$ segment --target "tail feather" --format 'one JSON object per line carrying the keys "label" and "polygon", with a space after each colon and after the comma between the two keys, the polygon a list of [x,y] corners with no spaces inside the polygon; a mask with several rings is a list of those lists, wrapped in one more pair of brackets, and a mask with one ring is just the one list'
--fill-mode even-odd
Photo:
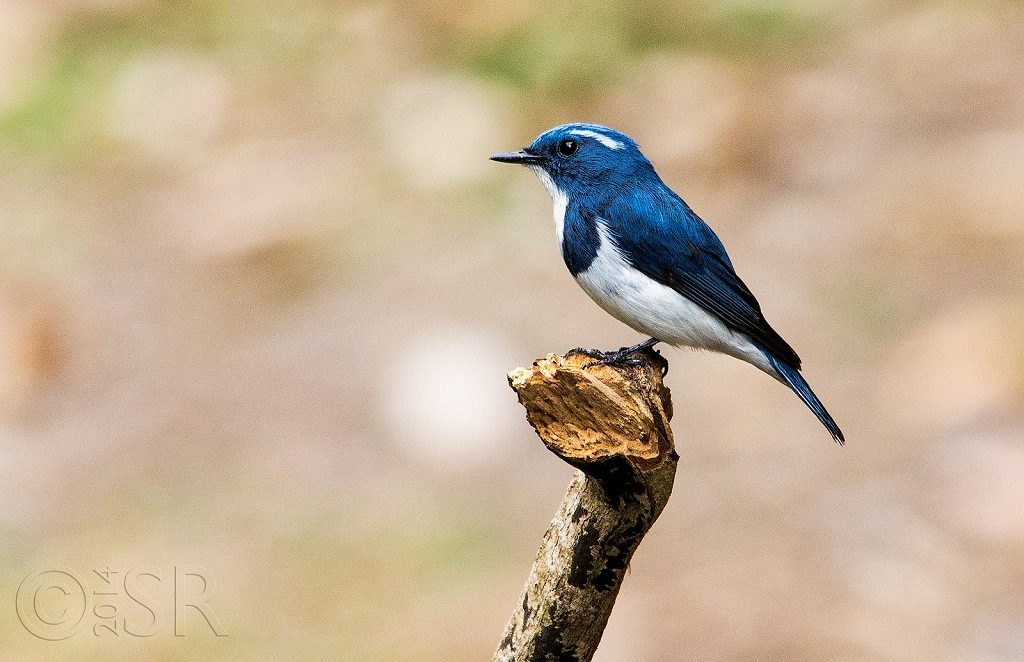
{"label": "tail feather", "polygon": [[843,445],[845,441],[844,435],[834,420],[797,369],[775,358],[770,353],[765,352],[769,361],[784,383],[788,385],[817,417],[839,444]]}

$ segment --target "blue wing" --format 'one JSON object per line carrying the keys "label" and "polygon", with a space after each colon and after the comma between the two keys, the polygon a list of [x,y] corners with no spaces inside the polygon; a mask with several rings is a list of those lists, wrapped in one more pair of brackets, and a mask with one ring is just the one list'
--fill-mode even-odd
{"label": "blue wing", "polygon": [[769,351],[778,359],[798,370],[801,364],[800,358],[792,348],[767,322],[755,297],[736,273],[722,243],[710,228],[677,196],[666,188],[658,192],[637,188],[632,195],[619,195],[612,197],[594,213],[606,223],[622,253],[632,266],[650,278],[673,289],[716,316],[731,330],[745,334]]}

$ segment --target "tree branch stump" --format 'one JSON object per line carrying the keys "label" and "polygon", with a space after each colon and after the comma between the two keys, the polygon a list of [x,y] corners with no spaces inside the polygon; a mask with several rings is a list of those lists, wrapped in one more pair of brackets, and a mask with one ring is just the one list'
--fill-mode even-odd
{"label": "tree branch stump", "polygon": [[669,500],[678,460],[669,423],[672,413],[670,394],[662,379],[664,360],[654,349],[640,355],[644,365],[623,367],[595,366],[583,371],[582,366],[594,359],[579,353],[537,359],[531,369],[517,368],[507,376],[532,425],[547,448],[578,470],[544,538],[524,589],[493,660],[505,662],[516,660],[588,662],[596,651],[633,553]]}

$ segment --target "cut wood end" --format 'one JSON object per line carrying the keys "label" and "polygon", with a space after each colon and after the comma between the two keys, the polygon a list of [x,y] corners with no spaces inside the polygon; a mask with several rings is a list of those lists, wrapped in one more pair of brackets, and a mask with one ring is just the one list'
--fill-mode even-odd
{"label": "cut wood end", "polygon": [[643,365],[622,367],[602,365],[582,369],[594,359],[582,354],[548,355],[535,361],[531,368],[517,368],[509,373],[508,381],[526,410],[527,418],[549,450],[575,464],[592,462],[614,456],[622,456],[645,471],[659,467],[674,449],[670,425],[671,409],[669,390],[663,384],[661,367],[652,352],[637,355],[645,361]]}

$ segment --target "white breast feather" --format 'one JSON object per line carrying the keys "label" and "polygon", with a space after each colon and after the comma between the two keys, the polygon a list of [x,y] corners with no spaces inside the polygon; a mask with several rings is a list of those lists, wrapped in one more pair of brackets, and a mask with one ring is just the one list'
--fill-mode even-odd
{"label": "white breast feather", "polygon": [[751,363],[774,377],[778,377],[762,352],[743,335],[732,332],[718,319],[690,300],[669,287],[655,281],[630,266],[614,243],[606,227],[599,219],[597,226],[600,239],[597,255],[587,270],[577,275],[577,281],[587,294],[612,316],[640,332],[670,344],[721,352]]}
{"label": "white breast feather", "polygon": [[568,203],[568,196],[560,189],[559,189],[551,177],[542,167],[534,165],[529,167],[542,183],[552,199],[554,207],[553,213],[559,245],[562,243],[564,232],[564,220]]}

